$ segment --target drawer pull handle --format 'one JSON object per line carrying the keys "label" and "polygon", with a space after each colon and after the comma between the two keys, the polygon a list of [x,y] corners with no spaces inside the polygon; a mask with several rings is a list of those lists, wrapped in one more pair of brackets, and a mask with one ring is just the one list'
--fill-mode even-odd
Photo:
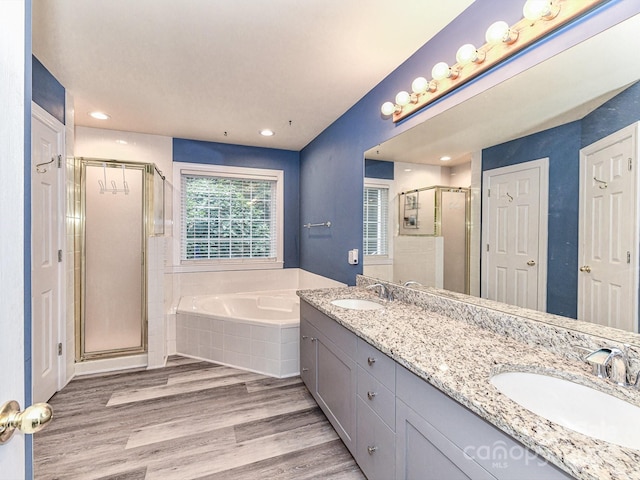
{"label": "drawer pull handle", "polygon": [[369,455],[373,455],[377,450],[377,447],[375,446],[368,446],[367,449]]}
{"label": "drawer pull handle", "polygon": [[367,392],[367,396],[369,400],[373,400],[373,399],[377,394],[377,392],[373,392],[369,391]]}
{"label": "drawer pull handle", "polygon": [[311,337],[311,341],[314,342],[318,341],[317,340],[317,338],[313,337]]}
{"label": "drawer pull handle", "polygon": [[371,366],[375,363],[376,359],[373,357],[368,357],[367,362],[369,366]]}
{"label": "drawer pull handle", "polygon": [[309,371],[309,369],[307,368],[302,368],[302,371],[303,373]]}
{"label": "drawer pull handle", "polygon": [[303,335],[302,338],[304,340],[308,339],[309,337],[307,335]]}

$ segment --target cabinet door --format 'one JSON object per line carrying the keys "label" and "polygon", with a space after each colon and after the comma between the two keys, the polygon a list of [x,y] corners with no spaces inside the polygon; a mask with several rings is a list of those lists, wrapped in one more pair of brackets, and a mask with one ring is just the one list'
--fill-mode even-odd
{"label": "cabinet door", "polygon": [[325,414],[349,450],[353,452],[355,448],[355,437],[356,369],[355,362],[332,342],[328,340],[320,333],[316,342],[317,354],[316,383],[316,399]]}
{"label": "cabinet door", "polygon": [[317,388],[316,383],[316,373],[317,353],[316,345],[318,334],[317,330],[310,324],[306,318],[301,317],[300,322],[300,374],[303,381],[313,396],[315,397]]}
{"label": "cabinet door", "polygon": [[407,406],[401,400],[396,400],[396,480],[468,480],[496,480],[493,476],[468,457],[454,444],[445,437],[429,423]]}

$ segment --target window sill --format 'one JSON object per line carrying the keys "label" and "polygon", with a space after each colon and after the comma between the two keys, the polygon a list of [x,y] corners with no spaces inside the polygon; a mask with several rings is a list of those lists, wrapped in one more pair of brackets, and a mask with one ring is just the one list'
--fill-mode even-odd
{"label": "window sill", "polygon": [[363,265],[393,265],[393,259],[386,256],[365,256],[363,260]]}
{"label": "window sill", "polygon": [[192,264],[174,265],[167,268],[167,273],[182,273],[205,272],[234,271],[260,270],[281,269],[284,267],[284,263],[281,261],[269,262],[255,262],[209,264]]}

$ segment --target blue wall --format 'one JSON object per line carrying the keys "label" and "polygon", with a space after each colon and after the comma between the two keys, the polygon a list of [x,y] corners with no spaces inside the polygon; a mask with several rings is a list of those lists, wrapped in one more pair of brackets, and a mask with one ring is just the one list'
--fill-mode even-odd
{"label": "blue wall", "polygon": [[521,18],[522,2],[510,0],[476,0],[469,8],[428,42],[301,151],[300,202],[301,223],[331,221],[332,227],[323,231],[313,229],[302,232],[300,240],[300,268],[350,284],[355,284],[355,275],[362,272],[362,258],[357,266],[347,264],[347,253],[349,249],[362,247],[362,203],[364,166],[363,157],[364,151],[406,130],[532,66],[635,14],[640,13],[640,2],[611,1],[569,26],[561,29],[536,46],[529,48],[419,112],[396,124],[381,115],[379,106],[385,101],[393,99],[398,91],[409,89],[413,78],[426,75],[434,64],[440,61],[453,62],[457,48],[467,42],[483,45],[485,29],[498,18],[512,24]]}
{"label": "blue wall", "polygon": [[390,180],[394,180],[394,163],[387,161],[365,159],[365,165],[364,169],[366,178],[373,178]]}
{"label": "blue wall", "polygon": [[581,120],[483,150],[482,155],[482,171],[542,158],[549,157],[549,196],[547,312],[577,318],[578,260],[578,234],[580,149],[640,119],[640,83],[636,83],[586,116]]}
{"label": "blue wall", "polygon": [[35,56],[32,56],[32,86],[33,90],[32,97],[33,101],[59,121],[60,123],[65,124],[65,89],[58,81],[42,64]]}
{"label": "blue wall", "polygon": [[210,142],[173,138],[173,160],[177,162],[185,162],[283,170],[284,174],[284,264],[285,268],[299,268],[299,244],[298,233],[300,229],[300,223],[299,206],[300,202],[299,165],[299,153],[293,151],[243,146]]}
{"label": "blue wall", "polygon": [[577,290],[577,265],[579,193],[578,189],[579,173],[579,154],[581,134],[581,122],[573,122],[568,124],[483,150],[482,155],[482,171],[549,157],[548,254],[547,306],[548,312],[573,318],[577,316],[576,294]]}

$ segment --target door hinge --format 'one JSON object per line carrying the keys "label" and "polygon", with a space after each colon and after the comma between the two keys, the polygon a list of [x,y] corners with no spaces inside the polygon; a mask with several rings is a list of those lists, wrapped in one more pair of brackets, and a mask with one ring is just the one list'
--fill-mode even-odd
{"label": "door hinge", "polygon": [[486,244],[486,252],[489,252],[490,250],[490,245],[488,244]]}
{"label": "door hinge", "polygon": [[487,189],[487,196],[489,199],[490,195],[490,189]]}
{"label": "door hinge", "polygon": [[59,249],[57,253],[58,259],[59,264],[61,261],[62,263],[63,257],[63,252],[60,248],[60,251]]}
{"label": "door hinge", "polygon": [[631,252],[629,251],[627,251],[627,264],[630,264],[631,262]]}
{"label": "door hinge", "polygon": [[61,168],[62,164],[62,155],[58,155],[57,158],[57,167],[60,168]]}
{"label": "door hinge", "polygon": [[632,171],[632,158],[629,158],[628,161],[628,170],[631,171]]}
{"label": "door hinge", "polygon": [[57,352],[58,356],[62,356],[62,343],[58,343],[57,348]]}

